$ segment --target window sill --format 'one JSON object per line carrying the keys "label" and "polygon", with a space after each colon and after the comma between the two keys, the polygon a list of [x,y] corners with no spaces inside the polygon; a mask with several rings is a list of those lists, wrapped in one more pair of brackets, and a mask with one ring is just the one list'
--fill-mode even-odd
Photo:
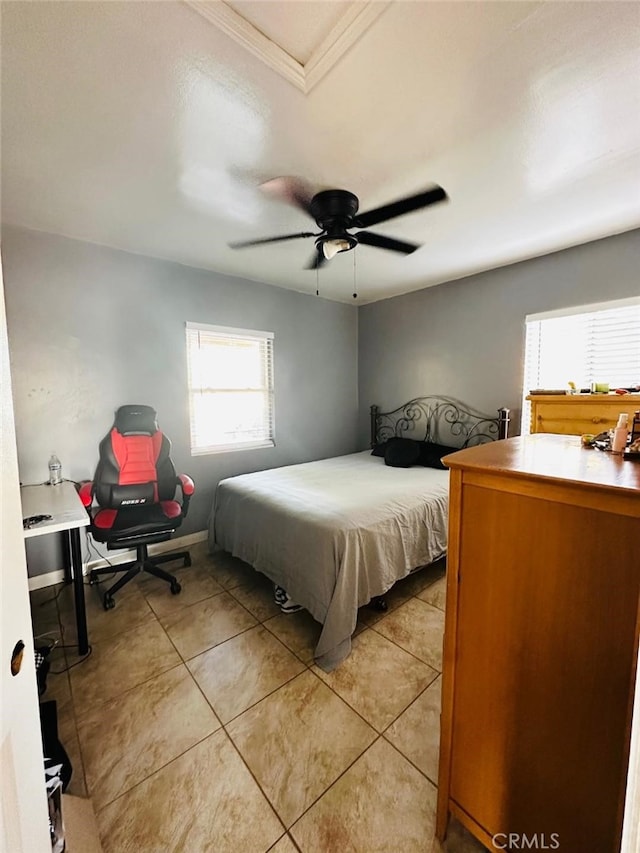
{"label": "window sill", "polygon": [[239,444],[220,445],[203,448],[191,448],[191,456],[212,455],[224,453],[270,448],[275,447],[275,442],[271,440],[256,442],[250,442]]}

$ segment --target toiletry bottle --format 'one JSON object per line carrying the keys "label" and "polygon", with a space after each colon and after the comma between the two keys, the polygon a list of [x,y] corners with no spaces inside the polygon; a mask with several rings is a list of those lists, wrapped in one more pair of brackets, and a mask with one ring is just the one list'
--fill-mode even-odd
{"label": "toiletry bottle", "polygon": [[636,410],[634,414],[632,422],[631,435],[631,443],[638,439],[640,439],[640,410]]}
{"label": "toiletry bottle", "polygon": [[613,453],[623,453],[626,447],[627,439],[629,430],[628,427],[628,413],[620,413],[616,427],[613,432],[613,436],[611,449]]}

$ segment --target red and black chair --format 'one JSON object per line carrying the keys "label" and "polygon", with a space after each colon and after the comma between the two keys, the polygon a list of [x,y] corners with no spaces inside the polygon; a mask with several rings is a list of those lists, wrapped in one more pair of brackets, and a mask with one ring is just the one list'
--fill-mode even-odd
{"label": "red and black chair", "polygon": [[[191,564],[189,552],[174,552],[149,558],[148,545],[168,540],[186,517],[190,499],[195,489],[193,481],[186,474],[177,475],[170,457],[171,442],[158,428],[155,409],[142,405],[125,405],[117,410],[113,427],[99,445],[99,460],[93,482],[84,483],[80,490],[80,497],[90,516],[90,531],[96,541],[106,543],[108,550],[136,548],[135,561],[90,571],[90,583],[94,583],[100,575],[121,572],[126,573],[104,593],[103,602],[105,610],[115,607],[114,594],[140,572],[145,571],[168,582],[172,593],[177,595],[182,588],[176,578],[158,567],[162,563],[182,559],[185,567]],[[181,493],[181,500],[175,500],[178,487]]]}

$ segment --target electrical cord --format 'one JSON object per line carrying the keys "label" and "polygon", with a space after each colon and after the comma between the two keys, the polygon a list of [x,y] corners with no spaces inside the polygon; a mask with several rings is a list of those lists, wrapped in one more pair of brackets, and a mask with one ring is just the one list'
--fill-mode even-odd
{"label": "electrical cord", "polygon": [[48,598],[38,604],[39,607],[42,607],[53,602],[57,602],[58,598],[66,586],[68,586],[70,582],[63,582],[60,587],[60,588],[52,597]]}
{"label": "electrical cord", "polygon": [[41,639],[46,638],[52,638],[52,641],[48,649],[49,653],[51,651],[58,645],[59,641],[56,637],[54,632],[47,632],[34,636],[34,642]]}
{"label": "electrical cord", "polygon": [[[91,656],[92,652],[92,646],[89,644],[87,653],[80,659],[69,665],[60,670],[49,669],[52,674],[63,674],[67,672],[73,668],[83,663]],[[77,644],[71,645],[65,645],[63,644],[58,646],[65,649],[67,648],[72,649],[77,648]]]}
{"label": "electrical cord", "polygon": [[[91,656],[92,650],[92,646],[88,644],[88,651],[82,658],[67,666],[59,670],[49,670],[54,674],[63,674],[87,660]],[[66,644],[63,642],[57,645],[58,647],[64,649],[74,649],[78,648],[78,644]],[[60,627],[61,639],[64,640],[64,627],[61,622]]]}
{"label": "electrical cord", "polygon": [[[38,639],[48,638],[52,641],[46,647],[46,655],[48,656],[55,648],[66,649],[73,649],[78,648],[78,644],[66,644],[62,643],[49,631],[34,637],[34,644]],[[63,674],[87,660],[90,656],[92,652],[92,646],[89,644],[87,653],[82,658],[67,666],[60,669],[49,668],[49,673],[58,675]],[[65,629],[61,626],[60,634],[63,639]],[[43,647],[37,646],[36,651]]]}
{"label": "electrical cord", "polygon": [[[85,535],[87,548],[87,561],[92,550],[98,558],[106,561],[108,565],[113,567],[113,564],[95,548],[91,541],[89,531],[85,531]],[[70,585],[73,581],[64,581],[59,590],[52,596],[41,602],[38,606],[41,607],[57,601],[64,589]],[[89,581],[83,581],[83,585],[88,586],[96,586],[111,580],[116,576],[117,572],[101,580],[97,580],[92,583]]]}
{"label": "electrical cord", "polygon": [[[50,480],[34,483],[25,483],[21,482],[19,483],[20,487],[25,487],[45,485],[52,485]],[[68,478],[62,478],[61,482],[68,482],[73,483],[76,488],[78,488],[83,484],[79,481],[76,481],[72,479]]]}
{"label": "electrical cord", "polygon": [[[104,560],[110,567],[114,568],[114,567],[110,560],[99,552],[91,540],[88,529],[85,533],[87,548],[89,555],[92,549],[98,558]],[[99,585],[103,583],[111,581],[118,573],[114,570],[113,574],[100,580],[93,581],[93,583],[84,581],[84,585],[91,586]]]}

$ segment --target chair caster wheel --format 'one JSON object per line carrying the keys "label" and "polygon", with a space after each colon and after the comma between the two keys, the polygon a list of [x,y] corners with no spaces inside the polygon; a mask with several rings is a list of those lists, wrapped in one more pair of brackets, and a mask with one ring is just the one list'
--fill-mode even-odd
{"label": "chair caster wheel", "polygon": [[175,595],[179,594],[181,591],[181,587],[180,583],[176,581],[177,582],[172,582],[170,588],[172,594]]}
{"label": "chair caster wheel", "polygon": [[183,563],[184,567],[190,567],[192,563],[191,562],[191,558],[192,557],[188,556],[184,558],[184,562]]}
{"label": "chair caster wheel", "polygon": [[105,611],[115,608],[115,601],[112,595],[105,593],[103,600],[103,606]]}

